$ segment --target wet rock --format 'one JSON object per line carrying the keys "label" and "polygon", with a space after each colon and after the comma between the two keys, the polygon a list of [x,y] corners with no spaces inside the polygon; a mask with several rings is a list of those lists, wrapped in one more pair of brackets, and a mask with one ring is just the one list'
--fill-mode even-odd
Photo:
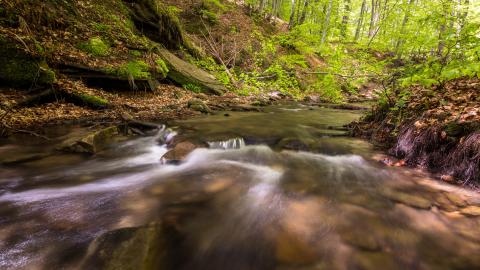
{"label": "wet rock", "polygon": [[243,104],[238,104],[230,107],[231,110],[234,111],[251,111],[260,112],[261,110],[261,109],[255,106]]}
{"label": "wet rock", "polygon": [[131,228],[125,228],[105,233],[93,241],[89,246],[86,257],[81,265],[80,269],[113,269],[117,270],[152,269],[167,269],[166,257],[166,241],[162,231],[162,227],[159,223],[146,226]]}
{"label": "wet rock", "polygon": [[313,263],[317,260],[316,251],[314,247],[307,241],[298,236],[287,231],[282,231],[277,235],[276,242],[276,247],[275,252],[277,261],[284,264],[300,265],[304,265]]}
{"label": "wet rock", "polygon": [[480,206],[469,206],[463,209],[459,212],[466,216],[473,217],[479,217],[480,215]]}
{"label": "wet rock", "polygon": [[385,253],[375,252],[358,252],[354,257],[355,264],[357,267],[353,269],[373,270],[382,269],[392,269],[390,270],[399,269],[404,269],[397,264],[394,258],[390,255]]}
{"label": "wet rock", "polygon": [[141,132],[141,133],[158,130],[160,127],[160,125],[153,123],[143,121],[135,120],[132,115],[129,114],[125,112],[122,112],[120,116],[122,120],[126,122],[127,126],[135,133],[139,133],[134,130],[137,130]]}
{"label": "wet rock", "polygon": [[113,126],[89,134],[83,137],[70,139],[62,143],[57,149],[66,152],[80,153],[95,154],[106,148],[107,145],[114,141],[114,139],[118,134],[118,127]]}
{"label": "wet rock", "polygon": [[38,160],[46,157],[50,155],[49,153],[12,153],[7,156],[0,157],[0,164],[8,165],[21,163]]}
{"label": "wet rock", "polygon": [[251,103],[250,105],[253,106],[258,106],[262,107],[270,105],[271,103],[267,98],[263,98],[261,97]]}
{"label": "wet rock", "polygon": [[174,147],[174,148],[169,151],[165,154],[163,155],[161,159],[166,162],[178,162],[184,160],[186,156],[196,149],[199,148],[204,147],[204,145],[195,144],[191,142],[187,141],[186,141],[178,143]]}
{"label": "wet rock", "polygon": [[193,110],[196,111],[204,113],[212,113],[212,111],[202,100],[198,99],[192,99],[188,101],[188,107]]}
{"label": "wet rock", "polygon": [[283,138],[277,143],[277,147],[281,149],[293,150],[300,151],[307,151],[311,149],[311,146],[316,142],[313,140],[304,139],[296,138]]}
{"label": "wet rock", "polygon": [[392,189],[388,189],[383,192],[385,196],[392,200],[397,202],[402,203],[411,207],[422,209],[429,209],[433,205],[432,204],[429,199],[424,198],[419,195],[397,191]]}

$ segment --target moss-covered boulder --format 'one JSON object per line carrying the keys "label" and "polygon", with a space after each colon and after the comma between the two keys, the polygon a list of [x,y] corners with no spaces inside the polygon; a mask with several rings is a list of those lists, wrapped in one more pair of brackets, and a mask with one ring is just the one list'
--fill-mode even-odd
{"label": "moss-covered boulder", "polygon": [[166,257],[166,242],[162,231],[162,227],[159,223],[146,226],[133,228],[125,228],[105,233],[92,242],[88,250],[87,255],[81,267],[82,269],[129,270],[142,270],[157,269],[159,270],[167,268]]}
{"label": "moss-covered boulder", "polygon": [[196,85],[201,91],[212,94],[221,95],[226,92],[225,86],[220,82],[212,75],[205,71],[179,58],[167,50],[159,47],[158,51],[160,55],[167,65],[169,70],[167,77],[169,79],[180,85]]}
{"label": "moss-covered boulder", "polygon": [[29,87],[33,85],[39,85],[37,86],[48,85],[54,83],[56,79],[54,71],[50,69],[47,63],[39,57],[32,55],[14,41],[4,36],[0,36],[0,80],[2,84],[18,87]]}

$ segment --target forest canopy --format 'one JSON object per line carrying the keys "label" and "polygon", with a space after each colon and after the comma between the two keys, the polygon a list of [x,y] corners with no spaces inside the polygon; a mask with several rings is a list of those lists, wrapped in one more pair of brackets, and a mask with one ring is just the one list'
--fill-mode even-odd
{"label": "forest canopy", "polygon": [[292,33],[297,35],[296,45],[303,42],[319,47],[325,47],[327,43],[354,43],[361,46],[391,53],[395,58],[412,60],[416,63],[424,63],[415,69],[415,77],[409,77],[410,81],[431,85],[443,80],[448,80],[464,76],[474,76],[480,73],[480,37],[479,33],[480,17],[480,2],[475,0],[337,0],[247,0],[252,8],[264,14],[268,17],[278,17],[288,22],[288,26]]}

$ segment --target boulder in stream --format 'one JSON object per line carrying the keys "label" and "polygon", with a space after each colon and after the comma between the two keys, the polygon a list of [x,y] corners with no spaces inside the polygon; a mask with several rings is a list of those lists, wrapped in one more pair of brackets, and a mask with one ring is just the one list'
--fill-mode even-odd
{"label": "boulder in stream", "polygon": [[86,257],[82,263],[80,269],[130,270],[167,269],[166,255],[167,249],[162,227],[160,224],[152,224],[146,226],[130,228],[124,228],[105,233],[93,241],[89,246]]}
{"label": "boulder in stream", "polygon": [[187,141],[184,141],[177,144],[170,150],[167,153],[163,155],[161,159],[165,162],[179,162],[185,159],[185,157],[196,149],[202,147],[206,147],[206,145],[195,144],[191,142]]}
{"label": "boulder in stream", "polygon": [[118,129],[115,125],[111,127],[105,128],[95,132],[90,133],[83,137],[70,139],[62,143],[58,148],[59,150],[67,152],[80,153],[94,154],[104,149],[109,143],[113,142],[114,138],[118,135]]}

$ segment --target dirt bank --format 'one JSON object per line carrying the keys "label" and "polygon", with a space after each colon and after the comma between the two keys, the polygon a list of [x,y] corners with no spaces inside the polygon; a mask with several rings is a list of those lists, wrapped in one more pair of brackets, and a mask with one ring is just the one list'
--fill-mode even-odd
{"label": "dirt bank", "polygon": [[385,105],[376,107],[359,123],[353,123],[352,130],[354,135],[366,138],[388,149],[390,154],[400,159],[397,163],[429,169],[437,175],[442,180],[470,186],[478,186],[480,182],[480,94],[480,80],[464,78],[452,81],[429,89],[419,86],[411,88],[411,95],[402,99],[405,105],[399,109],[398,100],[396,106]]}

